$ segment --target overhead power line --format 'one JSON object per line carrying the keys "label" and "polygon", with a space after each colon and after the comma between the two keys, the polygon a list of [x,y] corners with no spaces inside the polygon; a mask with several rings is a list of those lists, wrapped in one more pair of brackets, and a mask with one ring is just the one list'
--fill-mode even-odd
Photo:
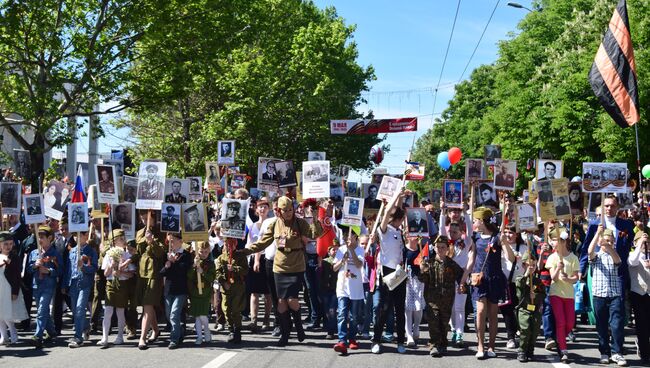
{"label": "overhead power line", "polygon": [[501,0],[497,0],[497,1],[486,24],[476,45],[466,65],[465,66],[460,78],[459,78],[458,82],[461,82],[479,46],[481,42],[496,11]]}

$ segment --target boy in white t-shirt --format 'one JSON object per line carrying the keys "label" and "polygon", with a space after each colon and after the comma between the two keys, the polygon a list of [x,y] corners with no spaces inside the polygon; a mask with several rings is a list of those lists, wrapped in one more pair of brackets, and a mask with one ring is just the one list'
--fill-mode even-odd
{"label": "boy in white t-shirt", "polygon": [[334,345],[334,350],[342,354],[347,354],[348,347],[353,350],[359,349],[355,338],[357,334],[357,329],[358,323],[357,318],[360,309],[363,305],[364,295],[362,275],[364,258],[364,250],[358,244],[358,237],[361,229],[357,226],[346,227],[341,226],[344,230],[344,234],[347,234],[346,244],[341,246],[336,253],[334,261],[333,269],[338,272],[336,291],[338,303],[338,334],[339,342]]}

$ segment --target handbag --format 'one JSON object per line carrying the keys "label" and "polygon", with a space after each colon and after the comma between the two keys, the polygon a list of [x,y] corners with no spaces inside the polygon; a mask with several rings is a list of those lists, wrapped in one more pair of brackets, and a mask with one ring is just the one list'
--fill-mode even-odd
{"label": "handbag", "polygon": [[383,275],[382,281],[386,284],[390,291],[394,290],[398,286],[408,277],[408,273],[403,269],[401,265],[398,265],[394,271],[387,275]]}
{"label": "handbag", "polygon": [[[481,285],[482,280],[484,275],[483,271],[486,265],[489,256],[489,252],[488,252],[481,267],[480,272],[470,274],[470,285],[475,287]],[[491,240],[495,238],[493,236],[493,238]]]}

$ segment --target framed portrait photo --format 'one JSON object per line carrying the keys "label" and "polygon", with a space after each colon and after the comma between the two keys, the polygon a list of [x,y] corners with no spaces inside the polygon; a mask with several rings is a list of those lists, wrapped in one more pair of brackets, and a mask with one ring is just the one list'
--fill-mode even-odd
{"label": "framed portrait photo", "polygon": [[218,157],[217,161],[219,165],[227,165],[235,163],[235,140],[225,140],[223,141],[218,141]]}
{"label": "framed portrait photo", "polygon": [[87,202],[80,202],[74,203],[68,202],[68,214],[69,218],[68,225],[68,231],[72,233],[77,232],[85,232],[89,230],[89,210]]}
{"label": "framed portrait photo", "polygon": [[485,145],[484,148],[484,158],[487,165],[490,166],[494,165],[496,159],[500,159],[502,157],[502,153],[501,146],[499,145]]}
{"label": "framed portrait photo", "polygon": [[160,228],[161,232],[172,232],[177,233],[181,231],[181,221],[180,216],[182,203],[163,203],[162,208]]}
{"label": "framed portrait photo", "polygon": [[465,182],[468,183],[479,180],[485,179],[485,167],[483,159],[467,159],[465,169]]}
{"label": "framed portrait photo", "polygon": [[185,203],[180,205],[181,207],[181,219],[182,237],[183,241],[208,241],[208,228],[206,208],[203,203]]}
{"label": "framed portrait photo", "polygon": [[134,203],[122,202],[123,203],[115,204],[111,205],[111,210],[113,214],[112,219],[111,226],[111,230],[118,229],[122,229],[125,233],[126,239],[135,239],[135,229],[136,225],[135,218],[135,208]]}
{"label": "framed portrait photo", "polygon": [[136,204],[137,209],[160,209],[164,198],[165,186],[165,180],[167,164],[165,162],[153,161],[145,161],[140,164],[138,179],[138,190]]}
{"label": "framed portrait photo", "polygon": [[190,183],[189,179],[171,178],[167,178],[165,184],[165,192],[164,203],[187,203],[190,192]]}
{"label": "framed portrait photo", "polygon": [[420,236],[427,236],[429,235],[427,219],[427,214],[425,209],[421,207],[417,207],[413,208],[407,208],[407,219],[408,235],[413,237]]}
{"label": "framed portrait photo", "polygon": [[205,163],[205,171],[206,185],[208,190],[215,191],[221,189],[220,175],[219,166],[218,162],[210,161]]}
{"label": "framed portrait photo", "polygon": [[494,162],[494,188],[497,189],[513,191],[515,190],[516,182],[516,173],[517,161],[511,160],[503,160],[497,158]]}
{"label": "framed portrait photo", "polygon": [[494,182],[491,180],[484,180],[476,182],[477,190],[475,196],[475,207],[486,207],[494,209],[500,208],[497,202],[496,192],[494,188]]}
{"label": "framed portrait photo", "polygon": [[276,163],[276,170],[278,178],[278,183],[280,188],[283,188],[297,185],[297,181],[296,172],[294,166],[293,161],[289,160],[287,161],[281,161]]}
{"label": "framed portrait photo", "polygon": [[445,203],[447,207],[452,208],[463,208],[463,182],[459,180],[445,180],[443,183],[443,195],[445,199]]}
{"label": "framed portrait photo", "polygon": [[357,226],[361,224],[363,215],[364,203],[364,198],[349,197],[345,197],[343,205],[343,216],[340,224]]}
{"label": "framed portrait photo", "polygon": [[222,202],[221,219],[220,228],[221,236],[229,238],[245,239],[246,219],[250,203],[250,200],[241,200],[224,198]]}
{"label": "framed portrait photo", "polygon": [[382,179],[377,197],[377,198],[381,200],[385,199],[389,201],[397,194],[399,190],[401,190],[402,185],[402,181],[400,179],[387,175],[385,175]]}
{"label": "framed portrait photo", "polygon": [[119,203],[117,183],[117,174],[114,166],[103,164],[95,164],[98,192],[98,199],[100,203]]}
{"label": "framed portrait photo", "polygon": [[536,172],[537,170],[536,178],[539,180],[547,180],[558,179],[563,177],[563,161],[559,160],[539,159],[537,162]]}
{"label": "framed portrait photo", "polygon": [[322,161],[326,160],[326,153],[323,151],[309,151],[308,154],[308,161]]}
{"label": "framed portrait photo", "polygon": [[45,216],[44,209],[43,194],[31,194],[23,196],[23,204],[25,211],[25,224],[37,224],[45,222],[46,218]]}
{"label": "framed portrait photo", "polygon": [[19,215],[21,210],[21,183],[11,182],[0,182],[0,198],[2,205],[2,213],[8,215]]}

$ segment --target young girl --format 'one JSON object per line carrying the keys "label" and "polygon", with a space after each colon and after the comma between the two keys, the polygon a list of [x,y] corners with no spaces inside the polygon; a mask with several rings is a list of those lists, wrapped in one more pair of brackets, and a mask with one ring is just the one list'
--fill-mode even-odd
{"label": "young girl", "polygon": [[515,280],[522,276],[525,271],[521,263],[522,255],[528,253],[528,247],[524,242],[520,234],[516,232],[516,227],[513,221],[503,228],[502,234],[503,246],[511,248],[515,256],[514,263],[507,259],[507,252],[504,252],[501,262],[502,270],[507,279],[508,285],[507,292],[511,295],[508,295],[509,303],[500,306],[499,309],[504,318],[508,340],[506,347],[510,349],[518,348],[515,340],[519,325],[517,319],[515,308],[518,302],[515,290]]}
{"label": "young girl", "polygon": [[406,287],[405,321],[406,319],[405,330],[408,347],[416,347],[420,332],[419,328],[422,318],[424,307],[424,299],[423,295],[424,285],[418,278],[420,271],[420,266],[413,263],[420,253],[417,237],[409,237],[404,252],[408,274],[409,274]]}
{"label": "young girl", "polygon": [[8,232],[0,232],[0,345],[9,345],[17,343],[18,337],[14,323],[28,318],[20,287],[20,262],[16,254],[13,250],[14,242],[12,234]]}
{"label": "young girl", "polygon": [[575,318],[574,290],[573,285],[578,281],[579,262],[578,258],[570,252],[567,246],[568,233],[566,229],[559,226],[551,228],[548,235],[551,245],[555,249],[555,253],[549,256],[545,266],[549,270],[552,281],[550,288],[550,301],[556,325],[556,336],[560,360],[564,363],[569,362],[566,339],[567,336],[574,326]]}
{"label": "young girl", "polygon": [[[216,271],[214,263],[212,259],[210,247],[208,242],[199,241],[195,243],[197,253],[194,264],[188,274],[189,289],[191,302],[189,311],[191,315],[195,317],[195,328],[197,336],[195,344],[199,346],[202,342],[211,343],[211,338],[208,316],[210,309],[210,303],[212,296],[212,286],[216,276]],[[202,293],[199,295],[198,284],[198,275],[201,274]]]}

